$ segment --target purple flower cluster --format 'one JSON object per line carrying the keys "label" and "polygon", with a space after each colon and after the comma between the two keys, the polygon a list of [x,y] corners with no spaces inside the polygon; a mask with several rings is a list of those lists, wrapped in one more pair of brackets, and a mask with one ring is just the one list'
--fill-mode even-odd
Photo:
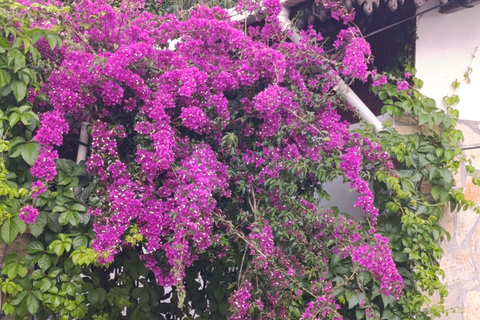
{"label": "purple flower cluster", "polygon": [[35,180],[37,181],[32,182],[31,187],[32,194],[32,198],[34,199],[39,195],[46,191],[47,189],[46,184],[40,180]]}
{"label": "purple flower cluster", "polygon": [[265,139],[273,136],[279,129],[281,123],[290,122],[292,117],[292,112],[296,112],[298,105],[292,101],[294,95],[285,88],[275,85],[269,85],[263,92],[258,93],[254,100],[254,107],[259,113],[258,118],[262,119],[263,123],[260,127],[260,131],[258,135],[260,138]]}
{"label": "purple flower cluster", "polygon": [[241,288],[240,288],[233,293],[229,299],[231,310],[233,310],[233,314],[227,319],[231,320],[246,320],[250,319],[250,308],[252,295],[251,294],[253,287],[249,280],[245,280],[242,284]]}
{"label": "purple flower cluster", "polygon": [[262,6],[266,9],[264,9],[266,14],[269,15],[276,17],[280,14],[282,8],[279,0],[262,0]]}
{"label": "purple flower cluster", "polygon": [[407,82],[405,81],[397,81],[397,90],[398,92],[403,91],[404,91],[408,90],[409,86]]}
{"label": "purple flower cluster", "polygon": [[[301,318],[302,319],[318,320],[327,318],[334,320],[344,320],[336,311],[342,307],[336,302],[334,294],[332,294],[332,286],[331,282],[327,282],[323,288],[324,294],[317,296],[315,300],[308,303],[306,308]],[[316,287],[313,288],[316,289]]]}
{"label": "purple flower cluster", "polygon": [[377,74],[377,70],[372,70],[370,73],[371,76],[373,81],[372,86],[377,87],[377,86],[381,86],[387,83],[387,77],[384,75],[379,75]]}
{"label": "purple flower cluster", "polygon": [[44,178],[46,182],[49,181],[53,181],[57,173],[56,168],[55,160],[58,159],[58,154],[57,150],[54,150],[52,146],[41,146],[39,151],[39,155],[36,161],[32,167],[30,171],[33,176],[39,178]]}
{"label": "purple flower cluster", "polygon": [[387,295],[393,295],[397,299],[399,298],[403,289],[403,280],[397,270],[393,260],[391,251],[388,247],[388,239],[385,237],[375,233],[374,237],[375,243],[371,244],[363,244],[354,249],[351,254],[352,261],[369,270],[380,283],[380,293]]}
{"label": "purple flower cluster", "polygon": [[344,45],[345,49],[343,56],[341,73],[344,75],[359,79],[365,82],[367,79],[369,74],[368,69],[368,64],[372,61],[370,45],[364,38],[360,36],[360,31],[356,28],[348,28],[340,31],[335,42],[335,46],[337,49]]}
{"label": "purple flower cluster", "polygon": [[42,125],[38,130],[34,138],[34,140],[45,146],[52,145],[58,146],[62,145],[63,139],[63,134],[68,132],[69,128],[68,124],[60,112],[56,111],[51,112],[47,112],[40,116],[40,121]]}
{"label": "purple flower cluster", "polygon": [[326,9],[330,10],[330,13],[331,17],[339,21],[342,20],[344,24],[348,24],[349,22],[353,21],[355,17],[355,13],[354,9],[351,9],[351,11],[347,10],[347,9],[344,4],[346,2],[334,0],[315,0],[315,4],[320,4]]}
{"label": "purple flower cluster", "polygon": [[[96,236],[90,246],[100,253],[99,263],[109,263],[123,246],[132,246],[124,239],[129,226],[134,223],[142,236],[142,258],[147,268],[153,272],[160,286],[182,285],[186,270],[207,250],[218,243],[219,236],[231,233],[218,219],[234,219],[238,212],[245,210],[247,198],[236,188],[243,185],[249,194],[256,193],[262,214],[260,219],[247,211],[243,223],[252,227],[246,238],[262,251],[249,247],[252,258],[247,269],[255,268],[278,291],[287,292],[292,278],[306,275],[305,257],[282,246],[273,233],[274,221],[288,229],[291,241],[321,257],[324,253],[321,243],[332,239],[335,243],[329,250],[344,257],[348,249],[355,248],[355,262],[373,271],[386,289],[396,285],[398,279],[380,269],[383,260],[391,270],[390,260],[385,260],[389,252],[381,237],[378,248],[359,244],[372,235],[360,235],[357,223],[344,217],[335,217],[331,210],[324,211],[315,222],[305,226],[293,217],[305,217],[318,212],[317,203],[295,199],[271,184],[284,177],[320,187],[321,179],[310,169],[321,165],[331,168],[334,159],[339,160],[339,168],[360,196],[355,205],[361,207],[374,221],[378,214],[367,182],[360,177],[366,161],[391,169],[391,163],[378,144],[351,133],[334,108],[342,102],[330,93],[342,75],[365,80],[368,75],[367,66],[370,61],[370,49],[357,30],[350,28],[341,32],[335,44],[340,52],[341,67],[338,72],[332,69],[319,42],[324,38],[312,28],[303,33],[300,45],[280,41],[282,33],[275,18],[282,9],[278,0],[239,1],[239,8],[251,11],[259,10],[269,15],[266,26],[250,29],[251,37],[230,20],[225,10],[201,7],[191,10],[189,20],[179,20],[171,15],[159,17],[142,10],[144,1],[122,2],[116,10],[105,0],[86,0],[73,3],[68,22],[78,33],[72,34],[63,49],[55,51],[59,62],[50,75],[44,89],[51,101],[34,138],[41,144],[39,158],[31,170],[32,175],[41,179],[31,184],[34,197],[45,191],[45,184],[56,177],[55,161],[58,157],[57,147],[63,144],[63,135],[69,132],[68,122],[91,121],[91,151],[86,162],[87,172],[100,181],[94,195],[102,201],[88,212],[95,218],[94,229]],[[303,318],[335,316],[336,305],[327,286],[319,286],[317,298],[308,305]],[[253,286],[247,279],[230,298],[233,319],[249,319]],[[287,307],[280,296],[268,294],[268,298],[256,303],[272,318],[287,318]],[[354,14],[345,11],[339,1],[323,0],[315,2],[329,9],[334,17],[348,22]],[[119,139],[133,140],[133,156],[119,149]],[[240,137],[231,149],[224,148],[222,143],[228,132]],[[35,209],[26,205],[21,212],[24,220],[35,221]],[[219,258],[232,252],[215,248]],[[125,129],[117,123],[119,118],[128,119]],[[284,214],[293,218],[278,222]]]}
{"label": "purple flower cluster", "polygon": [[344,171],[345,177],[351,181],[350,187],[359,193],[359,197],[353,206],[359,207],[366,213],[368,214],[371,219],[373,225],[375,225],[378,214],[378,209],[374,205],[374,196],[368,185],[367,181],[361,178],[360,173],[363,158],[362,153],[359,147],[350,147],[347,151],[347,153],[342,156],[339,167]]}
{"label": "purple flower cluster", "polygon": [[[274,246],[272,230],[270,226],[267,223],[260,232],[256,232],[252,227],[252,232],[248,235],[248,239],[254,243],[257,249],[250,247],[250,255],[254,256],[253,263],[257,268],[262,269],[267,269],[269,265],[268,261],[268,257],[274,253]],[[261,248],[261,255],[256,251]]]}
{"label": "purple flower cluster", "polygon": [[19,218],[29,224],[32,223],[34,223],[39,213],[38,209],[37,209],[30,205],[26,205],[20,209],[19,216]]}
{"label": "purple flower cluster", "polygon": [[208,122],[206,114],[200,108],[196,107],[187,107],[182,109],[180,117],[183,121],[183,125],[188,128],[195,131],[201,132],[201,130]]}
{"label": "purple flower cluster", "polygon": [[316,116],[317,124],[318,129],[327,133],[329,139],[322,143],[322,148],[328,152],[336,150],[343,150],[350,140],[351,139],[351,135],[348,128],[348,123],[340,121],[340,116],[332,107],[328,107],[323,110],[319,110]]}
{"label": "purple flower cluster", "polygon": [[58,153],[54,148],[54,146],[60,146],[63,142],[63,134],[69,132],[69,127],[62,112],[56,111],[47,112],[40,117],[41,125],[36,134],[34,140],[38,141],[40,145],[39,155],[31,170],[32,176],[39,178],[43,178],[47,181],[52,181],[57,173],[56,170],[55,160],[58,159]]}

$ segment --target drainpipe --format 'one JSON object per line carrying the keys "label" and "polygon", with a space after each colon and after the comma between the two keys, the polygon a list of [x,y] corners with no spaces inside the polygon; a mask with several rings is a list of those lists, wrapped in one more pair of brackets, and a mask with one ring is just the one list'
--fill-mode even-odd
{"label": "drainpipe", "polygon": [[338,87],[337,91],[344,96],[361,118],[365,120],[368,124],[373,125],[377,133],[383,129],[383,126],[381,122],[371,111],[355,93],[341,78],[338,82]]}
{"label": "drainpipe", "polygon": [[[81,122],[81,125],[79,139],[79,143],[77,152],[77,156],[76,163],[78,164],[82,161],[87,161],[88,143],[89,137],[87,131],[87,127],[91,123],[86,121],[85,122]],[[73,191],[74,191],[75,198],[76,197],[80,197],[80,196],[82,192],[82,187],[75,187]],[[91,116],[89,116],[87,120],[89,120]]]}
{"label": "drainpipe", "polygon": [[[346,83],[342,79],[338,79],[337,91],[344,96],[361,118],[365,120],[369,124],[374,126],[376,132],[381,131],[383,127],[381,122]],[[277,17],[279,21],[283,31],[290,30],[291,32],[290,40],[295,44],[299,44],[300,36],[298,29],[293,24],[289,17],[292,7],[306,0],[280,0],[283,9]],[[234,8],[227,10],[234,21],[245,21],[247,25],[255,21],[258,12],[246,13],[237,13]]]}

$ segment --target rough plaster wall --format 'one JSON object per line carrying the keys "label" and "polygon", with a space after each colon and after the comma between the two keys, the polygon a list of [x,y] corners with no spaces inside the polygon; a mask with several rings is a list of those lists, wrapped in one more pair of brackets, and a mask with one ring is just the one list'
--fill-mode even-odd
{"label": "rough plaster wall", "polygon": [[[416,43],[416,67],[418,71],[418,77],[425,82],[422,92],[426,95],[435,99],[438,106],[442,106],[442,97],[451,91],[451,84],[456,79],[462,80],[463,75],[470,63],[472,55],[476,46],[480,45],[480,5],[471,8],[467,8],[451,14],[440,14],[437,9],[418,17],[418,27],[417,31],[418,39]],[[461,119],[480,121],[480,50],[472,65],[471,84],[462,84],[457,93],[460,97],[459,111]],[[431,1],[417,11],[422,11],[439,4],[435,1]]]}

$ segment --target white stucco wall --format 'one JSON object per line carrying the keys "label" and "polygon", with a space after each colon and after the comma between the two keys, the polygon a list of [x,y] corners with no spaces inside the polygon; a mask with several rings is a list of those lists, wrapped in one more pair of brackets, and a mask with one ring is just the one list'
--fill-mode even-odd
{"label": "white stucco wall", "polygon": [[[433,98],[437,101],[437,106],[442,106],[442,97],[451,92],[451,84],[456,79],[461,80],[463,75],[470,63],[475,47],[480,46],[480,4],[472,8],[467,8],[451,14],[440,14],[437,9],[420,16],[418,22],[418,39],[416,45],[416,67],[418,71],[417,76],[424,81],[423,94]],[[471,79],[470,85],[464,84],[457,90],[460,100],[458,107],[461,119],[480,121],[480,49],[473,61]],[[438,1],[431,0],[417,11],[419,12],[438,4]]]}

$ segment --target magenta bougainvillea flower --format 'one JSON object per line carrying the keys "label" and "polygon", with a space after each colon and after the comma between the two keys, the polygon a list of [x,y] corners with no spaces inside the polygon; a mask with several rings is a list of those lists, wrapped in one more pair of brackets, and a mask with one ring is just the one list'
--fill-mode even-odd
{"label": "magenta bougainvillea flower", "polygon": [[[34,138],[40,145],[40,154],[30,173],[39,180],[33,184],[35,196],[45,191],[45,183],[51,183],[57,175],[55,163],[65,135],[80,122],[89,121],[90,147],[86,163],[87,173],[97,182],[88,211],[93,216],[95,237],[90,246],[98,252],[99,263],[110,263],[124,247],[133,245],[126,240],[129,226],[136,225],[141,236],[141,259],[154,274],[158,285],[183,287],[187,269],[206,253],[213,262],[222,260],[237,261],[238,245],[248,252],[240,284],[230,297],[231,319],[246,319],[252,304],[257,304],[269,319],[286,318],[286,305],[279,293],[310,294],[302,319],[321,318],[339,319],[337,302],[331,282],[324,280],[331,254],[350,259],[360,268],[370,271],[381,285],[382,293],[399,297],[403,287],[392,260],[387,239],[375,233],[378,213],[370,187],[363,174],[367,167],[389,172],[394,166],[377,143],[350,131],[348,123],[342,122],[336,108],[345,105],[333,91],[341,75],[366,82],[372,60],[370,47],[357,29],[351,27],[340,31],[334,43],[339,53],[331,60],[317,43],[324,38],[312,29],[303,32],[299,46],[286,41],[276,17],[282,9],[278,0],[240,1],[237,10],[258,10],[267,16],[265,26],[245,32],[223,9],[200,7],[191,10],[188,19],[179,19],[172,15],[158,16],[143,10],[143,1],[124,1],[114,10],[106,0],[73,1],[71,13],[62,17],[75,30],[61,49],[55,48],[58,61],[43,89],[50,100]],[[354,205],[362,209],[370,226],[370,230],[361,230],[358,222],[325,208],[312,195],[336,176],[342,176],[359,195]],[[322,0],[334,18],[348,22],[354,17],[339,1]],[[39,212],[31,206],[24,206],[19,217],[32,224]],[[264,295],[254,294],[253,273],[270,289]],[[37,46],[41,52],[49,52],[48,42],[41,38]],[[43,28],[49,28],[56,20],[37,22]],[[387,80],[380,75],[373,85],[381,85]],[[237,246],[225,246],[226,238]]]}

